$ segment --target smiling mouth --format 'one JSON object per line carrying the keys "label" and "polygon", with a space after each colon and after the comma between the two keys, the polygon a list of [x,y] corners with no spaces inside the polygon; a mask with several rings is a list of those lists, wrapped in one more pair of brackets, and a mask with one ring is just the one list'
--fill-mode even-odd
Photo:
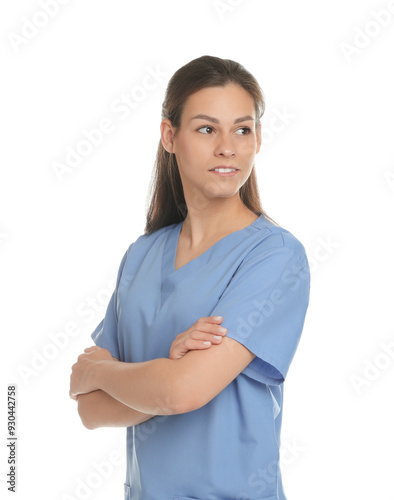
{"label": "smiling mouth", "polygon": [[238,171],[239,169],[231,167],[219,167],[209,170],[212,171],[223,173],[228,173]]}
{"label": "smiling mouth", "polygon": [[239,170],[240,169],[234,168],[217,167],[209,171],[218,177],[224,178],[229,177],[234,177],[238,174]]}

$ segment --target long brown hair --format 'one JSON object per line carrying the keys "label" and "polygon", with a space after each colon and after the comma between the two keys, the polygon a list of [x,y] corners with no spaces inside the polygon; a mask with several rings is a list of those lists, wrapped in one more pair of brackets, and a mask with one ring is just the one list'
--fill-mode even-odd
{"label": "long brown hair", "polygon": [[[254,100],[256,115],[256,130],[265,109],[265,102],[263,93],[256,79],[240,64],[234,61],[206,55],[191,61],[176,71],[171,78],[168,84],[162,108],[162,119],[169,119],[175,128],[180,127],[182,113],[187,98],[192,94],[206,87],[224,86],[230,83],[237,84],[248,92]],[[155,165],[150,182],[149,193],[150,201],[146,219],[145,234],[153,232],[163,227],[183,221],[187,214],[187,207],[184,196],[182,183],[175,155],[166,151],[160,140],[155,161]],[[248,209],[262,215],[273,223],[277,225],[264,211],[261,205],[254,166],[247,180],[239,190],[240,199]]]}

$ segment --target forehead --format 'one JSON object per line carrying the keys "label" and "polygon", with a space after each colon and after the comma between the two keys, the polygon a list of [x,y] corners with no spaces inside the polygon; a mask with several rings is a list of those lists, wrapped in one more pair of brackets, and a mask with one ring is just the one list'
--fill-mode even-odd
{"label": "forehead", "polygon": [[216,117],[217,118],[224,117],[237,117],[245,115],[250,115],[255,118],[255,106],[253,98],[246,90],[239,86],[234,84],[227,84],[229,85],[217,87],[208,87],[200,90],[189,96],[185,103],[183,113],[184,118],[186,119],[197,113],[201,113]]}

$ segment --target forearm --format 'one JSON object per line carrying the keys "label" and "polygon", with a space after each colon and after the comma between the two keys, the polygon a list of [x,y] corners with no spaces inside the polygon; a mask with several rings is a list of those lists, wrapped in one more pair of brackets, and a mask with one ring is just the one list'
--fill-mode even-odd
{"label": "forearm", "polygon": [[133,363],[115,362],[107,360],[97,362],[91,375],[95,387],[104,391],[118,401],[131,408],[145,414],[164,415],[169,415],[183,412],[179,396],[179,377],[177,377],[177,365],[179,361],[162,358],[140,363]]}
{"label": "forearm", "polygon": [[85,427],[89,429],[95,429],[101,427],[127,427],[139,424],[148,420],[154,416],[153,414],[145,414],[125,405],[102,390],[98,390],[85,394],[79,395],[77,401],[79,415]]}

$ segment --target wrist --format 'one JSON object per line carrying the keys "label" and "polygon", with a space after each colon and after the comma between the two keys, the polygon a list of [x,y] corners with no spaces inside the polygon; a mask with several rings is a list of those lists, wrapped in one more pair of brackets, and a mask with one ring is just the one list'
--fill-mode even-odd
{"label": "wrist", "polygon": [[97,360],[93,365],[91,373],[91,385],[95,388],[91,390],[96,390],[103,389],[102,384],[104,383],[101,381],[105,380],[105,375],[107,372],[109,362],[110,364],[115,362],[111,360]]}

